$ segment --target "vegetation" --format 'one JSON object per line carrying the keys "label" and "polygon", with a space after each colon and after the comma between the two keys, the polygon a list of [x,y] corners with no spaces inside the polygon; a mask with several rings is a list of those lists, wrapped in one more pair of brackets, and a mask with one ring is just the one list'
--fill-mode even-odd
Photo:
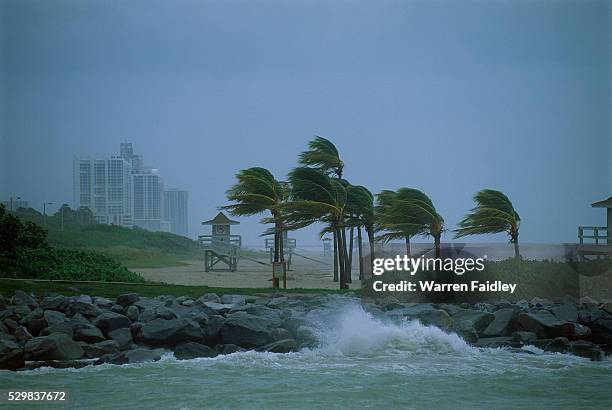
{"label": "vegetation", "polygon": [[3,277],[53,279],[116,281],[143,282],[142,278],[106,256],[97,253],[54,248],[48,245],[45,230],[32,222],[23,222],[15,216],[6,212],[4,207],[0,205],[0,273]]}
{"label": "vegetation", "polygon": [[495,233],[506,232],[510,237],[510,242],[514,244],[515,254],[516,259],[520,257],[518,238],[519,234],[520,217],[514,208],[511,202],[506,195],[499,191],[489,189],[485,189],[478,192],[474,197],[476,205],[466,217],[459,222],[459,228],[455,230],[456,238],[463,237],[469,235]]}
{"label": "vegetation", "polygon": [[20,208],[13,214],[23,221],[29,221],[37,224],[46,223],[48,231],[47,240],[51,246],[64,249],[99,252],[128,267],[135,268],[150,268],[181,265],[186,260],[201,258],[199,246],[197,242],[185,237],[164,232],[153,232],[138,228],[130,228],[96,223],[88,208],[70,209],[67,205],[63,205],[54,215],[45,217],[34,209],[29,209]]}

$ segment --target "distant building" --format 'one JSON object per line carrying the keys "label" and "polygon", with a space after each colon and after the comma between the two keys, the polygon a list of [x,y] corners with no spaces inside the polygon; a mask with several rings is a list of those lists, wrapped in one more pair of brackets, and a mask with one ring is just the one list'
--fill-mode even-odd
{"label": "distant building", "polygon": [[6,201],[1,201],[7,211],[15,211],[20,208],[29,208],[29,205],[28,201],[20,199],[10,199]]}
{"label": "distant building", "polygon": [[133,189],[133,197],[134,225],[152,231],[170,231],[170,224],[163,219],[164,213],[163,209],[164,199],[163,179],[158,175],[157,170],[149,169],[144,169],[136,173],[132,173]]}
{"label": "distant building", "polygon": [[179,235],[188,236],[188,192],[183,190],[173,189],[164,190],[164,215],[163,219],[170,223],[170,232]]}
{"label": "distant building", "polygon": [[73,206],[76,210],[80,207],[88,207],[94,215],[95,220],[99,223],[112,224],[129,227],[133,226],[132,197],[132,171],[130,163],[121,157],[99,158],[75,157],[73,161]]}

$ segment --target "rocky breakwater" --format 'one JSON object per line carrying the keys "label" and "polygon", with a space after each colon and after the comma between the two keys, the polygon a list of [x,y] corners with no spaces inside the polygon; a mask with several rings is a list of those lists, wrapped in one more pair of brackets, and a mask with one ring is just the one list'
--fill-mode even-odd
{"label": "rocky breakwater", "polygon": [[197,299],[185,297],[160,296],[153,298],[142,298],[135,294],[121,295],[115,300],[85,295],[70,297],[59,295],[37,297],[18,290],[12,298],[0,297],[0,369],[20,370],[49,366],[60,368],[102,364],[123,364],[159,360],[163,354],[172,352],[177,359],[187,359],[216,356],[250,349],[283,353],[313,344],[314,338],[299,327],[299,317],[314,298],[286,297],[279,296],[246,298],[241,295],[225,295],[207,294]]}
{"label": "rocky breakwater", "polygon": [[569,300],[554,302],[536,297],[532,301],[521,301],[514,303],[500,301],[491,303],[463,304],[403,304],[393,300],[378,301],[377,304],[370,305],[370,309],[380,309],[386,315],[401,319],[411,319],[418,320],[425,325],[434,325],[446,331],[456,333],[473,346],[487,348],[505,348],[521,353],[534,353],[522,347],[531,345],[548,352],[555,352],[572,354],[596,361],[603,360],[607,354],[612,353],[612,302],[600,303],[587,297],[579,301]]}

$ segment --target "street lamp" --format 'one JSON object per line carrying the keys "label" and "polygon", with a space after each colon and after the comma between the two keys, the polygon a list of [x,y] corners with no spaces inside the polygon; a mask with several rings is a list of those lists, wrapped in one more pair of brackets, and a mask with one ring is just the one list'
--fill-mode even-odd
{"label": "street lamp", "polygon": [[53,205],[53,203],[51,202],[43,202],[43,217],[44,225],[46,228],[47,224],[46,211],[46,206],[49,205]]}

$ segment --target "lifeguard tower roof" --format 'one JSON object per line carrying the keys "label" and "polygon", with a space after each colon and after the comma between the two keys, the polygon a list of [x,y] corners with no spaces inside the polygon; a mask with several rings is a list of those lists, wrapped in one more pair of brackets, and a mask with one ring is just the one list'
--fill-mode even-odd
{"label": "lifeguard tower roof", "polygon": [[607,198],[607,199],[596,202],[592,204],[592,207],[605,208],[612,208],[612,197]]}
{"label": "lifeguard tower roof", "polygon": [[229,219],[223,212],[219,212],[213,219],[206,221],[202,222],[202,225],[236,225],[240,224],[240,222],[233,220]]}

